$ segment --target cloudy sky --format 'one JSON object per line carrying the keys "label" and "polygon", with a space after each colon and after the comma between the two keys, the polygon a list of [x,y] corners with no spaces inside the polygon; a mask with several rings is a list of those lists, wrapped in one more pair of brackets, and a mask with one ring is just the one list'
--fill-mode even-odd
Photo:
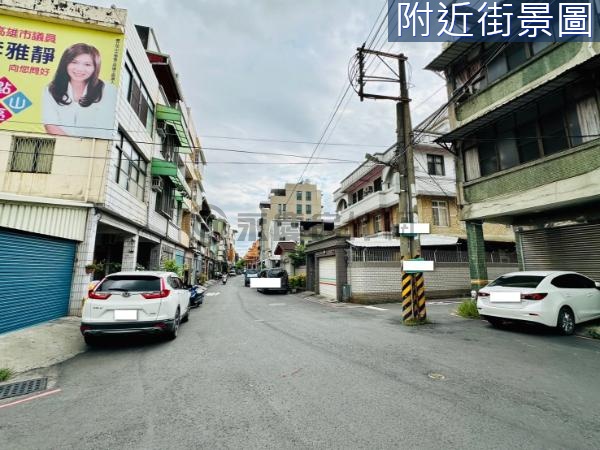
{"label": "cloudy sky", "polygon": [[[210,203],[219,207],[235,226],[239,214],[257,214],[259,201],[267,199],[270,189],[299,180],[307,159],[289,157],[235,153],[216,149],[236,149],[310,156],[316,145],[252,140],[257,139],[318,142],[333,111],[340,94],[347,85],[349,60],[367,37],[383,5],[383,0],[120,0],[91,0],[96,4],[127,9],[131,21],[154,28],[162,51],[171,55],[182,84],[187,103],[191,106],[208,162],[204,183]],[[350,91],[347,102],[343,101],[324,141],[330,144],[318,148],[316,157],[362,161],[365,153],[383,150],[395,141],[395,108],[393,102],[368,100],[361,103],[354,92]],[[395,53],[403,52],[409,57],[409,76],[413,126],[422,120],[446,99],[443,80],[435,74],[421,69],[440,51],[440,44],[387,43],[385,24],[372,47]],[[332,194],[339,183],[357,164],[336,164],[323,160],[316,160],[327,164],[309,165],[304,176],[319,185],[324,195],[324,211],[333,211]],[[372,63],[369,69],[385,75],[383,64]],[[238,242],[238,251],[242,256],[250,243]],[[374,84],[372,90],[382,89]]]}

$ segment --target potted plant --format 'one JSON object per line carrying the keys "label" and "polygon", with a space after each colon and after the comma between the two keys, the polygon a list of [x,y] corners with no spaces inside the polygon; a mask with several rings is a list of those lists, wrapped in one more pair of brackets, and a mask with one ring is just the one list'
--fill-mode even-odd
{"label": "potted plant", "polygon": [[85,270],[87,274],[93,274],[98,271],[100,271],[104,268],[103,267],[101,264],[92,262],[93,263],[88,264],[85,266]]}

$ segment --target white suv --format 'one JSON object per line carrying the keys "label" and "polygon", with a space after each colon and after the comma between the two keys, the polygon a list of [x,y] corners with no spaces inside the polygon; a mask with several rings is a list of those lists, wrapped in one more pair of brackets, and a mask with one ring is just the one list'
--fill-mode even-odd
{"label": "white suv", "polygon": [[171,340],[176,338],[180,323],[188,320],[190,308],[190,292],[184,286],[177,274],[168,272],[135,271],[137,272],[121,272],[108,275],[89,292],[83,309],[80,329],[85,341],[89,345],[93,345],[98,335],[129,333],[161,333]]}

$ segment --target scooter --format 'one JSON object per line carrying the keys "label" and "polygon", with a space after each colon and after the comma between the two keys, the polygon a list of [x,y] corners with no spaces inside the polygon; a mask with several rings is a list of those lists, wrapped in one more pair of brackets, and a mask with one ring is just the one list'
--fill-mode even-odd
{"label": "scooter", "polygon": [[227,277],[228,278],[226,275],[223,275],[222,280],[222,284],[225,285],[227,281]]}
{"label": "scooter", "polygon": [[204,294],[206,290],[207,289],[200,285],[194,285],[190,287],[190,303],[191,307],[198,307],[203,304],[204,296]]}

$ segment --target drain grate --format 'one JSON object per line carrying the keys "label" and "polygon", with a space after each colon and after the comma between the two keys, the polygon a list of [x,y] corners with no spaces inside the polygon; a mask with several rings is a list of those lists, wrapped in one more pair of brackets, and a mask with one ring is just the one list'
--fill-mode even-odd
{"label": "drain grate", "polygon": [[47,383],[48,378],[40,378],[36,379],[29,380],[2,385],[0,385],[0,400],[3,399],[24,395],[34,392],[39,391],[46,389]]}

